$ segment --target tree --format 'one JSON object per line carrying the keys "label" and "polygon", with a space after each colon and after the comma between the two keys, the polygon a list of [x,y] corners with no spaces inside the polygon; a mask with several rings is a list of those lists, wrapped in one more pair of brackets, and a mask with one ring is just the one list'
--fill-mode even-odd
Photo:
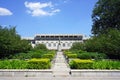
{"label": "tree", "polygon": [[37,44],[34,48],[34,50],[43,50],[47,51],[48,50],[45,44]]}
{"label": "tree", "polygon": [[15,27],[11,27],[9,28],[0,26],[0,58],[9,57],[7,56],[22,52],[26,52],[30,50],[31,49],[31,45],[26,41],[25,40],[21,40],[20,34],[19,36],[17,33]]}
{"label": "tree", "polygon": [[74,51],[79,50],[84,50],[85,48],[84,49],[84,44],[79,42],[74,42],[76,43],[73,43],[72,47],[69,49]]}
{"label": "tree", "polygon": [[92,18],[93,22],[92,30],[92,34],[97,35],[101,34],[102,33],[106,33],[109,28],[112,28],[120,30],[120,0],[99,0],[96,4],[94,9],[93,10]]}
{"label": "tree", "polygon": [[87,41],[86,41],[85,45],[86,49],[86,51],[93,52],[105,53],[110,59],[120,59],[120,42],[119,44],[120,38],[120,31],[115,29],[109,29],[109,31],[105,34],[100,34],[99,36],[95,36]]}

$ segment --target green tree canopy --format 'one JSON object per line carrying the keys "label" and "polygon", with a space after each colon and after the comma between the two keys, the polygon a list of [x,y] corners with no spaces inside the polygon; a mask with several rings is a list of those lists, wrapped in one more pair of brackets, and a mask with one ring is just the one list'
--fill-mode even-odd
{"label": "green tree canopy", "polygon": [[120,0],[99,0],[96,4],[94,9],[93,10],[92,18],[93,20],[92,32],[94,35],[98,35],[102,33],[106,33],[106,31],[110,28],[112,28],[120,30]]}
{"label": "green tree canopy", "polygon": [[86,49],[86,51],[93,52],[105,53],[109,58],[114,59],[120,59],[120,41],[119,43],[120,39],[120,31],[115,29],[109,29],[109,31],[105,34],[100,34],[99,36],[95,36],[90,39],[91,40],[86,41],[85,45]]}
{"label": "green tree canopy", "polygon": [[84,50],[84,44],[79,42],[75,42],[74,44],[73,42],[72,48],[71,46],[70,50],[75,50],[73,51],[78,50]]}
{"label": "green tree canopy", "polygon": [[34,50],[48,50],[45,44],[37,44],[34,48]]}
{"label": "green tree canopy", "polygon": [[15,27],[11,27],[9,28],[0,26],[0,58],[3,58],[8,56],[11,55],[21,52],[25,52],[31,49],[31,45],[25,40],[21,40],[20,34],[19,36],[17,33]]}

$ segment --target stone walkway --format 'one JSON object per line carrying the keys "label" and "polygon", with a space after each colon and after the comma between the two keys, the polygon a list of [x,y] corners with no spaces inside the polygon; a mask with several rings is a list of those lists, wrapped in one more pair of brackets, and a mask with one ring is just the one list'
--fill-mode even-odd
{"label": "stone walkway", "polygon": [[65,58],[63,54],[63,52],[57,52],[54,64],[52,69],[53,71],[54,78],[55,77],[68,77],[69,75],[70,69],[67,63],[66,62]]}

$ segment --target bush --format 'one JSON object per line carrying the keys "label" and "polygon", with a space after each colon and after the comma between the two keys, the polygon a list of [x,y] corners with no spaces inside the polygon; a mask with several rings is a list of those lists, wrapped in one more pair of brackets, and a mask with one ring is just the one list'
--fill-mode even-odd
{"label": "bush", "polygon": [[77,54],[67,54],[67,58],[77,58]]}
{"label": "bush", "polygon": [[1,61],[0,62],[0,69],[26,69],[27,67],[27,62],[22,60],[3,60]]}
{"label": "bush", "polygon": [[72,69],[91,69],[93,64],[93,61],[91,60],[85,60],[77,59],[73,59],[75,60],[71,60],[69,64]]}
{"label": "bush", "polygon": [[105,61],[101,60],[103,61],[95,61],[93,64],[93,69],[119,69],[120,71],[120,62],[119,61],[115,61],[103,60]]}
{"label": "bush", "polygon": [[78,58],[83,59],[91,59],[91,57],[89,53],[80,53],[82,54],[78,54]]}
{"label": "bush", "polygon": [[67,54],[72,54],[72,52],[70,51],[64,51],[64,55],[67,56]]}
{"label": "bush", "polygon": [[100,53],[90,52],[86,52],[84,53],[80,53],[78,54],[78,58],[83,59],[97,59],[95,60],[101,59],[105,59],[107,57],[104,53]]}
{"label": "bush", "polygon": [[100,34],[99,36],[95,36],[85,42],[85,46],[87,51],[92,52],[97,52],[104,53],[111,59],[119,59],[120,61],[120,41],[119,43],[120,39],[120,31],[115,29],[112,29],[108,30],[109,31],[105,34]]}
{"label": "bush", "polygon": [[46,46],[47,45],[41,44],[37,44],[34,48],[34,50],[48,50]]}
{"label": "bush", "polygon": [[42,53],[34,52],[33,52],[31,56],[33,58],[41,58],[42,57]]}
{"label": "bush", "polygon": [[73,51],[74,49],[74,51],[77,50],[85,50],[84,44],[80,42],[77,42],[73,43],[72,47],[69,49]]}
{"label": "bush", "polygon": [[17,54],[12,56],[11,54],[10,58],[15,59],[21,59],[22,60],[31,58],[31,55],[27,53],[19,53]]}
{"label": "bush", "polygon": [[45,54],[41,57],[44,58],[49,58],[51,60],[54,58],[54,54]]}
{"label": "bush", "polygon": [[[30,51],[26,53],[20,53],[13,55],[12,55],[8,58],[17,59],[22,59],[22,60],[36,58],[41,58],[43,54],[49,53],[47,52],[49,51],[39,50],[33,50],[35,51]],[[49,52],[51,52],[50,50]]]}
{"label": "bush", "polygon": [[32,47],[28,41],[24,40],[21,39],[20,35],[18,35],[16,30],[15,26],[9,26],[9,28],[4,26],[0,26],[0,58],[3,59],[10,56],[11,55],[18,53],[25,52],[26,52],[32,49]]}
{"label": "bush", "polygon": [[28,61],[28,65],[27,68],[30,69],[49,69],[51,66],[50,59],[34,59],[36,58],[32,59]]}

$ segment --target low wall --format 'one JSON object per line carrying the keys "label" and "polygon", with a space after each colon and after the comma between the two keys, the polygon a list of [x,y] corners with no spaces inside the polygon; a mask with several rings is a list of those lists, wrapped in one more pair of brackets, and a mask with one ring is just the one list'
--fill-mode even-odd
{"label": "low wall", "polygon": [[53,70],[0,70],[0,77],[49,77],[53,76],[52,71]]}
{"label": "low wall", "polygon": [[[81,79],[82,80],[91,80],[89,79],[94,80],[106,80],[104,79],[109,80],[119,80],[120,78],[120,70],[71,70],[71,74],[68,78],[67,76],[68,79],[65,80],[75,80],[73,79],[77,80]],[[5,69],[7,70],[0,70],[0,80],[3,78],[3,79],[4,80],[4,78],[8,78],[8,80],[10,79],[12,80],[14,76],[15,78],[17,77],[26,78],[24,79],[29,78],[27,79],[32,78],[41,78],[39,77],[43,78],[53,78],[53,71],[51,69],[47,70],[30,70],[32,69],[28,70],[11,70],[7,69],[9,70]],[[45,79],[47,80],[49,79]]]}
{"label": "low wall", "polygon": [[120,78],[120,70],[71,70],[71,76],[74,77],[93,77],[93,78],[97,77],[101,77],[106,78],[106,77],[109,78]]}

